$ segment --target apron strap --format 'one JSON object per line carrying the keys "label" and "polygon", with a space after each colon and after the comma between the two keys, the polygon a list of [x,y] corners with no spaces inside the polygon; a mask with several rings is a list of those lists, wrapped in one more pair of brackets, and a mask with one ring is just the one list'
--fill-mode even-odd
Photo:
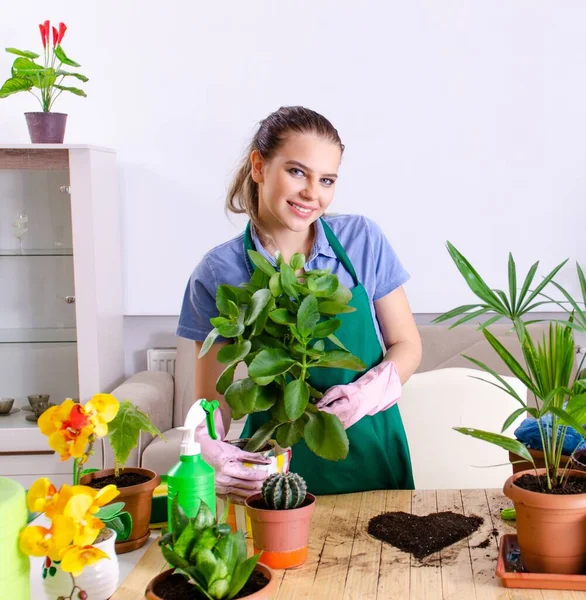
{"label": "apron strap", "polygon": [[[359,286],[359,282],[356,273],[352,264],[343,247],[333,232],[324,219],[320,217],[320,220],[325,232],[326,237],[337,257],[350,275],[352,276],[355,286]],[[246,226],[244,234],[244,251],[247,267],[250,275],[252,275],[254,269],[247,252],[250,249],[255,249],[252,239],[250,229],[250,220]]]}

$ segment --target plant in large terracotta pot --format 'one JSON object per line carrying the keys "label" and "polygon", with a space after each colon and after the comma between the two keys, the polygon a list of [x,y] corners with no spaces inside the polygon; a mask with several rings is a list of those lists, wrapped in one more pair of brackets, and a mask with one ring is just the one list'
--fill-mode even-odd
{"label": "plant in large terracotta pot", "polygon": [[[535,398],[536,407],[529,406],[501,376],[485,364],[471,357],[465,357],[496,378],[500,384],[495,384],[515,399],[520,406],[506,419],[500,434],[457,426],[456,431],[497,445],[520,457],[535,467],[534,458],[523,443],[502,434],[520,415],[528,414],[535,419],[542,440],[544,468],[518,472],[509,478],[504,485],[504,493],[515,503],[518,537],[523,562],[528,571],[552,573],[582,573],[586,568],[586,473],[571,469],[572,462],[562,463],[562,449],[568,426],[572,427],[581,437],[586,437],[586,430],[582,425],[586,420],[586,380],[572,375],[575,358],[575,347],[572,330],[586,331],[586,314],[583,308],[554,278],[566,261],[557,266],[533,287],[533,280],[539,263],[535,263],[526,275],[520,290],[517,286],[516,266],[513,257],[509,255],[508,269],[509,293],[489,287],[465,257],[448,241],[449,253],[470,288],[482,302],[458,307],[440,316],[436,323],[458,317],[453,327],[488,313],[492,313],[480,326],[485,338],[506,365]],[[553,301],[542,291],[550,284],[562,292],[572,312],[568,319],[552,320],[541,340],[535,340],[527,326],[534,319],[524,320],[531,310]],[[526,365],[521,364],[489,330],[490,325],[502,318],[510,319]],[[583,294],[586,299],[586,278],[578,265],[578,276]]]}
{"label": "plant in large terracotta pot", "polygon": [[61,44],[67,28],[61,21],[58,28],[51,27],[49,19],[39,26],[43,47],[43,64],[38,64],[34,61],[42,56],[32,51],[6,47],[7,52],[17,56],[11,68],[11,76],[0,89],[0,98],[4,98],[19,92],[28,92],[35,96],[41,105],[42,112],[29,112],[25,115],[32,143],[62,143],[64,138],[67,114],[52,112],[55,101],[64,91],[79,96],[86,97],[86,93],[80,88],[65,84],[72,78],[85,83],[89,79],[80,73],[68,70],[68,67],[80,67],[80,65],[65,54]]}
{"label": "plant in large terracotta pot", "polygon": [[152,423],[147,415],[143,413],[130,401],[122,401],[114,417],[108,424],[107,438],[114,454],[114,468],[99,470],[87,470],[81,478],[81,483],[99,489],[114,483],[120,491],[120,499],[125,502],[125,507],[132,518],[132,531],[128,539],[117,543],[116,550],[119,554],[134,550],[145,544],[151,534],[149,526],[152,509],[152,494],[161,481],[160,475],[149,469],[124,466],[132,449],[137,446],[142,431],[153,436],[162,436],[160,430]]}
{"label": "plant in large terracotta pot", "polygon": [[150,582],[145,593],[147,600],[162,600],[182,598],[200,598],[208,600],[230,600],[234,598],[252,600],[270,600],[276,591],[276,582],[272,572],[267,566],[258,563],[259,555],[247,558],[246,540],[242,532],[232,532],[226,522],[227,510],[223,514],[218,523],[206,503],[202,501],[197,516],[188,519],[175,496],[172,506],[172,532],[164,533],[159,543],[164,557],[172,568],[161,573]]}
{"label": "plant in large terracotta pot", "polygon": [[42,572],[43,586],[47,598],[54,600],[69,598],[107,600],[115,591],[118,585],[119,573],[118,561],[114,548],[116,532],[108,527],[108,520],[119,510],[105,505],[119,495],[115,486],[111,485],[98,492],[86,486],[64,484],[58,491],[47,478],[41,478],[33,484],[27,494],[27,507],[30,512],[44,512],[44,520],[29,525],[21,531],[19,545],[23,553],[29,556],[43,557]]}
{"label": "plant in large terracotta pot", "polygon": [[270,567],[277,569],[291,568],[300,566],[306,562],[308,554],[308,544],[311,516],[315,507],[315,497],[307,492],[307,487],[302,477],[294,473],[273,474],[265,480],[260,494],[255,494],[246,500],[247,513],[251,521],[254,546],[255,552],[261,552],[261,560]]}
{"label": "plant in large terracotta pot", "polygon": [[[232,341],[218,352],[218,361],[227,366],[217,381],[216,388],[230,406],[233,418],[238,419],[253,413],[269,411],[270,417],[247,442],[244,451],[259,452],[273,436],[281,447],[288,449],[303,438],[311,452],[325,459],[340,460],[347,456],[349,443],[345,430],[336,416],[319,410],[315,405],[322,394],[311,385],[311,370],[318,368],[343,368],[358,371],[366,369],[363,362],[347,350],[334,334],[341,324],[336,315],[355,311],[348,304],[352,296],[350,290],[340,283],[337,277],[326,270],[301,271],[306,260],[302,254],[294,254],[288,264],[277,254],[277,270],[258,252],[249,250],[248,255],[256,267],[250,281],[239,286],[219,285],[215,302],[220,316],[210,319],[214,328],[204,341],[199,356],[205,355],[219,335]],[[234,372],[241,361],[247,366],[247,377],[234,382]]]}

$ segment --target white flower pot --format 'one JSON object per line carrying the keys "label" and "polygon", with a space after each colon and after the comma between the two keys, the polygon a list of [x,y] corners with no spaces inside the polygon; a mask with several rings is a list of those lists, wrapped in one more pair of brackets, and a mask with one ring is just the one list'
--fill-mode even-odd
{"label": "white flower pot", "polygon": [[[93,565],[86,567],[80,576],[75,578],[76,585],[87,593],[87,600],[106,600],[112,596],[118,587],[119,575],[119,567],[118,558],[115,552],[115,543],[116,535],[113,531],[113,536],[93,546],[105,552],[108,556]],[[59,596],[69,597],[73,586],[71,574],[61,570],[60,563],[52,562],[48,557],[42,565],[43,586],[47,600],[56,600]],[[78,597],[79,590],[75,590],[74,598]]]}

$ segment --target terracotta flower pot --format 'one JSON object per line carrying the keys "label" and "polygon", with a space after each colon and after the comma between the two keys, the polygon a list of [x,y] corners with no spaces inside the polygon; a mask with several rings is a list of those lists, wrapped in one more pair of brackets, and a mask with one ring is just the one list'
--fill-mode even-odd
{"label": "terracotta flower pot", "polygon": [[[512,452],[509,452],[509,459],[512,464],[513,473],[517,473],[525,470],[533,469],[533,466],[527,461]],[[544,452],[528,448],[529,452],[533,458],[536,466],[539,470],[545,468]],[[561,455],[560,467],[565,467],[570,457],[567,455]],[[582,465],[580,463],[574,462],[573,469],[580,470],[586,470],[586,464]],[[580,450],[573,455],[577,458],[581,455],[586,454],[586,450]]]}
{"label": "terracotta flower pot", "polygon": [[27,112],[25,116],[32,144],[33,143],[63,143],[67,118],[67,114],[50,112]]}
{"label": "terracotta flower pot", "polygon": [[253,539],[254,553],[262,552],[260,560],[271,568],[284,569],[300,566],[306,562],[308,554],[308,544],[311,516],[315,507],[315,496],[308,493],[304,502],[299,508],[287,510],[273,510],[266,508],[261,494],[255,494],[247,499],[245,503],[248,516],[251,522]]}
{"label": "terracotta flower pot", "polygon": [[[254,570],[259,572],[269,580],[268,584],[263,588],[254,593],[242,597],[242,600],[272,600],[276,592],[276,581],[273,573],[268,567],[258,562]],[[172,575],[174,570],[170,569],[162,572],[150,581],[145,591],[145,598],[148,600],[160,600],[160,596],[154,593],[155,586]]]}
{"label": "terracotta flower pot", "polygon": [[[150,536],[150,530],[149,526],[152,506],[152,495],[155,488],[160,484],[161,478],[153,470],[131,467],[122,470],[126,473],[135,473],[149,477],[149,481],[136,485],[119,488],[120,494],[112,502],[125,502],[124,510],[130,513],[133,522],[131,535],[128,540],[116,543],[116,553],[120,554],[132,551],[144,545]],[[87,485],[93,480],[115,474],[113,468],[100,471],[96,471],[83,476],[79,482],[83,485]]]}
{"label": "terracotta flower pot", "polygon": [[[586,494],[551,494],[529,491],[515,485],[516,479],[526,474],[535,475],[536,471],[532,469],[517,473],[508,478],[504,485],[503,493],[515,503],[518,541],[523,562],[528,571],[540,573],[555,573],[570,574],[583,573],[586,568]],[[586,471],[569,470],[568,474],[586,479]],[[540,469],[536,472],[540,475],[545,475],[545,469]]]}

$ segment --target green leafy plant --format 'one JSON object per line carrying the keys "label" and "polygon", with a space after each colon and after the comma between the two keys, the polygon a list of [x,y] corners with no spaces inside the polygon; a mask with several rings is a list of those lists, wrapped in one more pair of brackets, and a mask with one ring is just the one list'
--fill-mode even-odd
{"label": "green leafy plant", "polygon": [[164,557],[173,568],[174,572],[184,575],[194,586],[201,596],[209,600],[217,600],[230,599],[237,595],[248,580],[258,561],[260,554],[247,558],[246,538],[243,532],[233,533],[226,521],[229,507],[228,502],[218,524],[206,503],[202,501],[197,515],[193,518],[188,518],[178,502],[177,495],[172,501],[171,516],[171,532],[164,532],[159,543]]}
{"label": "green leafy plant", "polygon": [[103,522],[106,528],[111,529],[117,533],[117,542],[122,542],[128,540],[132,531],[132,516],[124,510],[125,502],[115,502],[99,508],[95,516]]}
{"label": "green leafy plant", "polygon": [[65,79],[74,78],[82,82],[87,82],[88,78],[80,73],[65,70],[63,66],[80,67],[78,63],[68,57],[61,46],[61,42],[67,28],[64,23],[59,23],[59,30],[52,26],[52,47],[50,41],[51,29],[49,20],[39,25],[43,46],[43,65],[37,64],[34,60],[40,58],[40,54],[27,50],[19,50],[15,48],[6,48],[6,52],[19,56],[14,61],[11,70],[11,76],[0,89],[0,98],[4,98],[19,92],[28,92],[34,95],[41,105],[43,112],[50,112],[56,100],[62,92],[66,91],[75,95],[86,97],[86,93],[80,88],[64,85]]}
{"label": "green leafy plant", "polygon": [[[210,320],[214,328],[204,340],[199,356],[206,354],[219,335],[232,341],[218,352],[218,361],[227,366],[216,383],[216,390],[224,396],[236,420],[255,412],[270,411],[271,419],[259,428],[244,449],[248,451],[259,451],[273,436],[282,447],[292,446],[303,438],[311,451],[322,458],[337,460],[345,458],[348,452],[348,437],[337,417],[319,410],[315,404],[322,394],[311,385],[310,370],[314,368],[342,368],[357,371],[365,370],[366,365],[347,350],[334,333],[342,325],[337,315],[355,311],[348,304],[353,294],[328,270],[314,270],[296,274],[305,264],[304,254],[294,254],[288,264],[277,254],[277,270],[258,252],[250,250],[248,254],[257,268],[249,281],[239,286],[219,285],[215,301],[220,315]],[[233,382],[236,366],[242,361],[247,365],[248,377]]]}
{"label": "green leafy plant", "polygon": [[137,446],[141,431],[147,433],[153,436],[158,436],[164,439],[160,430],[150,421],[149,417],[142,412],[130,401],[123,401],[120,405],[118,412],[115,417],[109,424],[107,437],[111,445],[114,455],[115,478],[119,476],[121,470],[125,464],[131,451]]}
{"label": "green leafy plant", "polygon": [[[482,362],[468,356],[463,356],[481,369],[495,377],[498,383],[489,382],[513,397],[521,405],[505,420],[500,434],[456,426],[455,431],[495,444],[523,458],[535,466],[534,460],[524,444],[502,434],[520,416],[527,414],[536,419],[542,441],[546,470],[544,491],[563,486],[571,460],[564,469],[560,468],[563,445],[568,425],[586,438],[586,430],[582,425],[586,420],[586,380],[572,374],[575,357],[575,347],[572,330],[586,331],[586,315],[582,307],[586,301],[586,280],[579,264],[577,270],[583,297],[581,306],[554,278],[567,261],[560,263],[531,290],[539,262],[532,264],[518,291],[516,266],[513,256],[509,253],[508,270],[508,294],[498,289],[491,289],[464,256],[448,241],[447,247],[451,257],[471,290],[480,299],[480,303],[463,305],[445,313],[436,319],[436,323],[458,318],[450,327],[455,327],[490,312],[495,314],[480,324],[484,337],[514,375],[525,385],[536,401],[536,407],[529,406],[501,376]],[[569,315],[568,319],[550,320],[548,333],[536,344],[527,326],[539,320],[526,320],[528,313],[538,307],[553,302],[564,308]],[[525,365],[521,364],[487,328],[501,318],[510,320],[522,352]],[[542,291],[550,284],[561,291],[567,300],[561,302],[554,300]],[[551,417],[551,425],[540,419],[547,415]]]}
{"label": "green leafy plant", "polygon": [[276,510],[288,510],[297,508],[302,505],[306,497],[307,487],[305,480],[299,475],[295,473],[290,472],[286,474],[275,473],[270,475],[263,483],[261,491],[265,503],[269,509]]}

